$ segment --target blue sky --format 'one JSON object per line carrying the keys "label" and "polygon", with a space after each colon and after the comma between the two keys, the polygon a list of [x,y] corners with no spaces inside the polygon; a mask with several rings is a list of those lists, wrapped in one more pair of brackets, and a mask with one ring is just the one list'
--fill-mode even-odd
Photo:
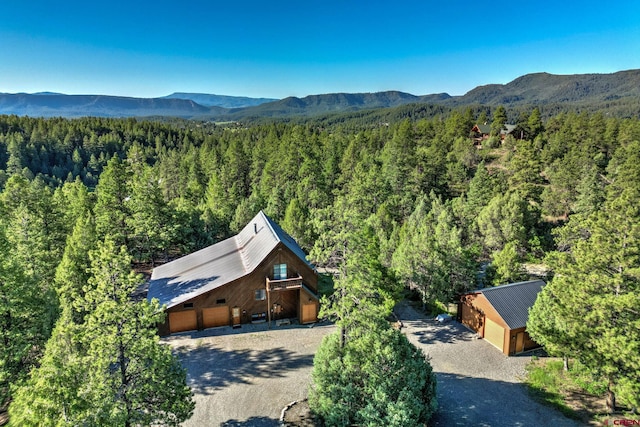
{"label": "blue sky", "polygon": [[636,0],[605,1],[497,1],[473,2],[464,0],[346,1],[329,0],[263,1],[165,1],[87,1],[1,0],[0,5],[0,93],[52,91],[73,94],[100,94],[149,97],[163,96],[177,91],[274,98],[336,92],[369,92],[399,90],[419,95],[443,92],[460,96],[478,85],[508,82],[524,74],[543,71],[556,74],[605,73],[640,67],[640,2]]}

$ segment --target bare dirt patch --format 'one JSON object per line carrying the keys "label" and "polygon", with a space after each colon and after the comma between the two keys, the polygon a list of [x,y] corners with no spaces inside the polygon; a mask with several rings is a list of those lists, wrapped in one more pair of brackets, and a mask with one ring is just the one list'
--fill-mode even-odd
{"label": "bare dirt patch", "polygon": [[284,412],[284,416],[282,419],[283,426],[288,427],[315,427],[321,425],[319,421],[313,416],[309,407],[308,401],[306,399],[292,403],[294,404],[288,406]]}

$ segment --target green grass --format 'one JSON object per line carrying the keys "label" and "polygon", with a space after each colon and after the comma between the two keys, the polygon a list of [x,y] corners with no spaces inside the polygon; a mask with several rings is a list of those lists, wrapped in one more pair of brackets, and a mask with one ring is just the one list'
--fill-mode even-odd
{"label": "green grass", "polygon": [[576,412],[565,403],[565,399],[563,391],[568,387],[573,385],[573,381],[563,370],[563,364],[562,360],[552,360],[545,363],[540,361],[535,361],[527,366],[527,372],[526,383],[530,392],[536,400],[553,407],[557,409],[566,416],[575,419],[582,419],[582,416]]}
{"label": "green grass", "polygon": [[604,379],[576,361],[570,364],[570,371],[564,372],[562,360],[533,359],[527,367],[527,376],[525,381],[533,398],[542,403],[555,408],[562,412],[565,416],[578,420],[584,423],[597,424],[610,417],[624,417],[636,419],[638,415],[632,412],[633,405],[626,401],[622,392],[617,392],[617,410],[615,415],[607,414],[603,399],[607,389],[607,383]]}

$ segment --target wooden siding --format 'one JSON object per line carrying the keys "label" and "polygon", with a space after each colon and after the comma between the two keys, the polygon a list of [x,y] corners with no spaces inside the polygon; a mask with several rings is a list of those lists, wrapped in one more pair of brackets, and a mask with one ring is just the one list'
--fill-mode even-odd
{"label": "wooden siding", "polygon": [[[493,307],[483,294],[477,293],[463,295],[459,304],[459,321],[471,329],[477,332],[479,336],[483,337],[497,346],[495,337],[487,337],[486,332],[486,324],[491,321],[503,329],[503,344],[501,348],[504,355],[511,355],[541,347],[541,346],[531,339],[525,328],[520,328],[511,330],[506,323]],[[518,333],[523,333],[522,339],[523,350],[519,349],[517,345],[519,340]]]}
{"label": "wooden siding", "polygon": [[488,317],[503,328],[508,329],[508,326],[486,298],[485,296],[480,293],[476,293],[474,294],[469,294],[464,296],[460,304],[461,322],[477,332],[484,337],[483,328],[483,315]]}
{"label": "wooden siding", "polygon": [[[200,330],[206,328],[208,324],[203,317],[203,310],[210,308],[223,306],[230,310],[236,307],[240,309],[241,316],[240,323],[251,323],[253,314],[268,313],[267,299],[261,300],[255,300],[257,290],[266,290],[266,278],[273,278],[273,265],[287,263],[287,274],[289,278],[301,277],[304,284],[313,292],[317,293],[317,274],[312,268],[289,250],[284,244],[280,243],[259,265],[253,273],[189,300],[185,304],[193,304],[192,308],[185,309],[183,304],[167,309],[169,315],[165,324],[159,326],[159,334],[164,335],[174,332],[171,319],[172,313],[177,313],[188,310],[196,312],[196,329]],[[308,293],[301,288],[292,290],[274,291],[270,293],[271,308],[276,308],[271,319],[296,318],[302,319],[302,311],[301,304],[309,298]],[[317,317],[317,302],[316,304],[316,319]]]}

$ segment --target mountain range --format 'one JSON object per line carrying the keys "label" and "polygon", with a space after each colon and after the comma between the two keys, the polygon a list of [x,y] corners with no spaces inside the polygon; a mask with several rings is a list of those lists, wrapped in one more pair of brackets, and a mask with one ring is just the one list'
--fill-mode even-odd
{"label": "mountain range", "polygon": [[557,75],[546,73],[537,73],[524,75],[506,84],[490,84],[476,87],[463,96],[451,96],[445,93],[418,96],[398,91],[391,91],[372,93],[338,93],[307,96],[303,98],[291,97],[279,100],[267,98],[238,97],[196,93],[176,93],[160,98],[140,98],[99,95],[67,95],[49,92],[8,94],[0,92],[0,114],[12,114],[39,117],[74,117],[89,116],[112,117],[141,117],[164,116],[220,121],[225,120],[241,120],[249,118],[278,118],[308,116],[317,116],[325,114],[394,107],[410,104],[432,104],[453,107],[469,105],[505,106],[510,107],[528,105],[595,105],[602,108],[626,102],[638,104],[640,99],[640,70],[629,70],[608,74],[591,74]]}

